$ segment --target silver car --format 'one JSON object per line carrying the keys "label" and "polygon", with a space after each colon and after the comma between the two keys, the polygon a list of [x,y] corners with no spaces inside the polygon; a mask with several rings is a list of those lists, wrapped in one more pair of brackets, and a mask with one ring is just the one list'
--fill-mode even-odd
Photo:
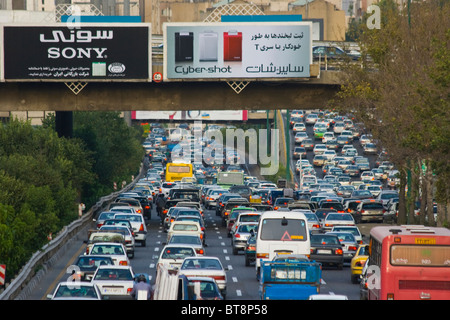
{"label": "silver car", "polygon": [[252,232],[256,232],[258,225],[258,223],[254,222],[242,222],[237,225],[237,226],[232,233],[231,238],[231,242],[233,254],[236,255],[238,254],[239,250],[245,250],[248,238],[251,236]]}

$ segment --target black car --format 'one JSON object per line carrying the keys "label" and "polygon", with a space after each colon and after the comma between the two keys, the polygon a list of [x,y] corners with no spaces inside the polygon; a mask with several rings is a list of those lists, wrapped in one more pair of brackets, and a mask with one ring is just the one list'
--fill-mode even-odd
{"label": "black car", "polygon": [[326,59],[337,60],[358,60],[359,56],[359,55],[346,52],[342,48],[335,46],[328,46],[323,45],[319,46],[313,46],[312,50],[313,54],[313,59],[316,61],[320,59],[323,61],[326,56]]}
{"label": "black car", "polygon": [[344,261],[343,248],[337,236],[329,234],[310,234],[311,244],[311,248],[310,259],[321,263],[324,265],[336,265],[339,270],[342,270]]}

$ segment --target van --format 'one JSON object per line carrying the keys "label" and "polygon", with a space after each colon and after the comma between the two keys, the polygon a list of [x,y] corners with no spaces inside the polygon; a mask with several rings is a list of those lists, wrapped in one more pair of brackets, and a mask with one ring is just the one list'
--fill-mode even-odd
{"label": "van", "polygon": [[306,216],[300,212],[294,212],[284,211],[280,212],[272,211],[265,211],[261,216],[259,222],[256,243],[256,275],[259,280],[261,261],[270,261],[278,254],[303,254],[309,256],[310,252],[310,242],[308,224]]}

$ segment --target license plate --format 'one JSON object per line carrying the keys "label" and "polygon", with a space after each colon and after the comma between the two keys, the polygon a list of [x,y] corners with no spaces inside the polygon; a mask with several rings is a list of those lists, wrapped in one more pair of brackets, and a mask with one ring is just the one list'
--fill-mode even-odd
{"label": "license plate", "polygon": [[123,287],[107,287],[105,288],[104,286],[103,291],[103,293],[106,294],[121,294],[123,291]]}
{"label": "license plate", "polygon": [[317,253],[320,254],[331,254],[331,250],[317,250]]}

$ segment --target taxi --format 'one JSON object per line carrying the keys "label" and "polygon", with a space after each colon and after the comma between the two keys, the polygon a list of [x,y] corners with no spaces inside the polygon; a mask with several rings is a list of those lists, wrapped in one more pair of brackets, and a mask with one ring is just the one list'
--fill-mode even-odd
{"label": "taxi", "polygon": [[369,246],[364,244],[365,245],[360,245],[357,250],[354,257],[352,258],[350,267],[351,271],[351,282],[354,284],[358,283],[360,276],[362,273],[363,268],[366,262],[369,257]]}

